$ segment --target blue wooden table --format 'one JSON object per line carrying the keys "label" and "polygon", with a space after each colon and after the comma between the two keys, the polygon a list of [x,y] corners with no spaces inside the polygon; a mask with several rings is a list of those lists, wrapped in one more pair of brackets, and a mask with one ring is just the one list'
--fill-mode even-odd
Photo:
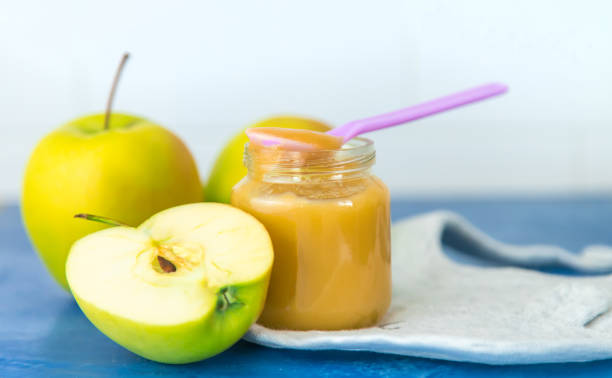
{"label": "blue wooden table", "polygon": [[[199,363],[180,366],[163,365],[145,360],[119,347],[96,330],[82,314],[71,297],[54,283],[41,264],[26,238],[17,206],[3,206],[0,212],[0,376],[109,375],[202,375],[269,376],[280,375],[303,376],[337,376],[356,375],[379,376],[561,376],[612,376],[612,360],[583,363],[513,366],[491,366],[360,352],[321,351],[315,352],[269,349],[242,341],[220,355]],[[584,199],[565,199],[428,201],[420,200],[395,201],[392,207],[393,219],[442,208],[458,212],[484,231],[501,240],[512,243],[553,243],[575,251],[590,243],[612,244],[612,198],[588,198]]]}

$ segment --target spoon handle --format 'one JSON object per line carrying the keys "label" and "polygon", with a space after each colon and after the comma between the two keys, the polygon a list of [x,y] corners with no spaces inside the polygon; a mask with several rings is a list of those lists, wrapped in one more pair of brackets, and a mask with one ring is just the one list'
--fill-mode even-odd
{"label": "spoon handle", "polygon": [[388,113],[359,120],[353,121],[329,131],[328,134],[342,137],[347,141],[358,135],[372,131],[405,123],[465,105],[505,93],[508,88],[506,85],[498,83],[490,83],[426,102]]}

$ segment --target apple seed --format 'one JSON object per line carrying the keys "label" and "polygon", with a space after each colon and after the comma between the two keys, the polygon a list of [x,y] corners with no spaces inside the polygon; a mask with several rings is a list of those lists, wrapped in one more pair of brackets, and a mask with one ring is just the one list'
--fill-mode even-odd
{"label": "apple seed", "polygon": [[162,270],[167,273],[171,273],[176,271],[176,268],[174,264],[158,254],[157,259]]}

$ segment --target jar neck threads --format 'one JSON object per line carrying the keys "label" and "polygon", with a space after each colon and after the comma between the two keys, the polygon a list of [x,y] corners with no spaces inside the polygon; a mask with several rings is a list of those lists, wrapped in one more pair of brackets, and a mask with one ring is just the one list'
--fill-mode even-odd
{"label": "jar neck threads", "polygon": [[369,176],[371,168],[375,162],[375,151],[373,141],[363,138],[355,138],[338,150],[297,151],[293,150],[283,150],[271,147],[245,145],[244,158],[244,164],[247,168],[249,177],[255,179],[263,181],[293,183],[320,181],[336,181],[347,180]]}

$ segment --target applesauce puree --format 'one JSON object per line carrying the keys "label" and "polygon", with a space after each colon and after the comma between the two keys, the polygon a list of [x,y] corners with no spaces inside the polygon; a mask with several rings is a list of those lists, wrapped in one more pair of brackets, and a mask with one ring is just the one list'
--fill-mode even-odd
{"label": "applesauce puree", "polygon": [[272,127],[262,127],[258,128],[251,128],[246,131],[252,145],[261,145],[263,140],[274,142],[274,148],[304,150],[336,150],[341,148],[343,144],[343,138],[317,131],[300,129],[292,129]]}
{"label": "applesauce puree", "polygon": [[[337,166],[329,174],[313,177],[294,173],[289,180],[269,180],[264,177],[269,168],[251,166],[247,177],[234,188],[231,203],[255,216],[267,229],[273,241],[275,258],[267,300],[259,322],[270,328],[304,330],[330,330],[366,327],[377,323],[385,313],[390,303],[391,291],[390,262],[390,226],[389,193],[383,182],[364,169],[359,174],[347,173],[339,180]],[[307,168],[312,153],[293,155],[292,161]],[[252,146],[246,150],[252,157],[260,153],[261,146]],[[353,171],[355,163],[339,166],[344,172]]]}

